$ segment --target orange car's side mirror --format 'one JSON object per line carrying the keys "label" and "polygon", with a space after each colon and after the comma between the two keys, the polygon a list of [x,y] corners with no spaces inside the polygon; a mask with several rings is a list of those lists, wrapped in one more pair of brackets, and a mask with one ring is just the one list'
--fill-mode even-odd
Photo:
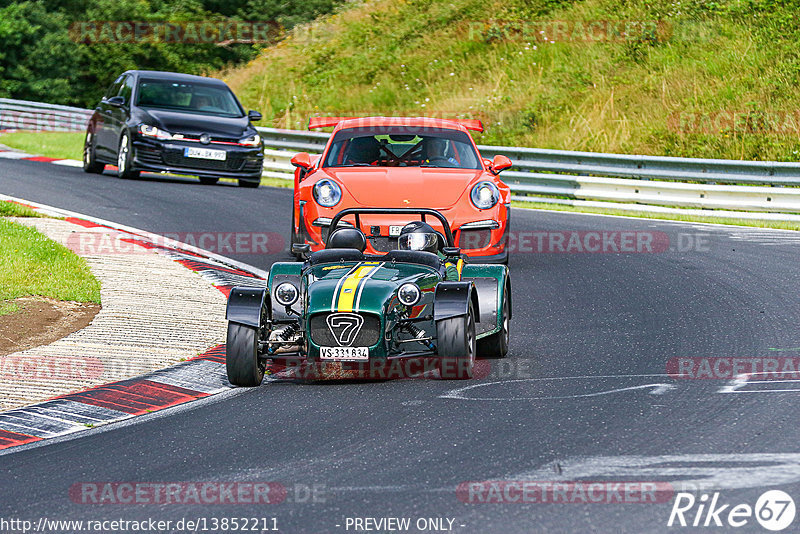
{"label": "orange car's side mirror", "polygon": [[312,166],[311,159],[310,155],[306,152],[302,152],[295,155],[291,160],[292,165],[296,167],[300,167],[304,169],[308,169]]}
{"label": "orange car's side mirror", "polygon": [[492,161],[491,168],[492,172],[496,175],[508,168],[512,166],[511,160],[507,157],[503,155],[496,155]]}

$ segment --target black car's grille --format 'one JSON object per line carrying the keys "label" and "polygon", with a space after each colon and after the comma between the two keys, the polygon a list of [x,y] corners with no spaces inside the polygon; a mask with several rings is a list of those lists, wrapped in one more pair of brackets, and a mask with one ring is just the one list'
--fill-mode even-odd
{"label": "black car's grille", "polygon": [[161,151],[156,149],[144,148],[139,148],[136,152],[137,158],[141,161],[148,164],[160,165],[164,163],[161,156]]}
{"label": "black car's grille", "polygon": [[459,237],[458,246],[464,250],[485,248],[491,244],[491,231],[487,229],[482,229],[480,230],[462,230]]}
{"label": "black car's grille", "polygon": [[246,160],[243,170],[247,172],[251,172],[255,173],[263,171],[263,160],[259,159],[254,160],[250,160]]}
{"label": "black car's grille", "polygon": [[188,158],[184,156],[182,150],[165,150],[163,153],[164,162],[168,165],[179,167],[202,169],[228,171],[238,171],[242,169],[245,161],[243,157],[239,155],[228,153],[226,161],[211,160],[198,158]]}
{"label": "black car's grille", "polygon": [[[359,347],[367,347],[372,346],[378,343],[381,337],[380,324],[380,320],[378,316],[370,314],[359,314],[363,319],[363,323],[353,342],[348,346]],[[311,340],[319,346],[334,347],[341,345],[334,337],[328,325],[327,319],[329,315],[336,315],[336,311],[332,314],[328,313],[317,314],[311,317],[310,322],[310,332]]]}

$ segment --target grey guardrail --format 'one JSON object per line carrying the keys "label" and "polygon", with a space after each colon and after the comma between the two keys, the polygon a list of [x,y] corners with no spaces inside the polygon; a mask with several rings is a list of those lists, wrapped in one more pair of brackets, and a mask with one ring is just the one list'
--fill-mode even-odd
{"label": "grey guardrail", "polygon": [[[771,213],[773,220],[780,214],[800,214],[800,163],[702,159],[599,153],[485,145],[478,145],[480,152],[485,157],[503,154],[511,158],[515,165],[501,175],[511,188],[515,200],[554,203],[600,202],[611,207],[649,211],[649,207],[698,208],[704,210],[735,210]],[[79,108],[0,98],[0,128],[44,130],[81,131],[92,111]],[[292,179],[293,169],[290,162],[292,156],[300,151],[320,154],[329,138],[329,133],[259,127],[265,146],[264,177]],[[786,220],[800,220],[800,215],[786,215]]]}
{"label": "grey guardrail", "polygon": [[85,131],[87,122],[93,111],[80,108],[52,104],[17,100],[4,98],[0,98],[0,129],[18,129],[40,131]]}
{"label": "grey guardrail", "polygon": [[[604,201],[611,207],[648,211],[648,206],[665,206],[711,210],[739,210],[782,214],[800,212],[800,163],[718,160],[597,153],[486,145],[478,145],[480,152],[485,157],[503,154],[511,158],[515,166],[503,173],[503,180],[510,185],[515,200],[558,203],[565,199],[576,201]],[[265,142],[265,174],[269,176],[291,178],[292,168],[290,160],[296,151],[321,153],[329,137],[327,133],[265,128],[258,128]],[[798,216],[787,216],[788,221]]]}

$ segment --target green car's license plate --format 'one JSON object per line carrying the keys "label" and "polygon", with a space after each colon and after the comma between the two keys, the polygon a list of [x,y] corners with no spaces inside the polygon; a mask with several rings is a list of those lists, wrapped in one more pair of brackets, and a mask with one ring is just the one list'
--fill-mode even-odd
{"label": "green car's license plate", "polygon": [[368,360],[369,356],[369,352],[367,347],[320,347],[320,357],[322,360],[343,361],[357,361]]}

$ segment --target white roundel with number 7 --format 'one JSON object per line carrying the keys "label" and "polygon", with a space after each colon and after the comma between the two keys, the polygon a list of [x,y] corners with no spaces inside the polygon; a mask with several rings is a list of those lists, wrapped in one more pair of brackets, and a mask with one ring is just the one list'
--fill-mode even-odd
{"label": "white roundel with number 7", "polygon": [[357,314],[349,313],[334,313],[327,316],[327,324],[334,338],[341,347],[348,347],[353,343],[363,324],[363,317]]}

